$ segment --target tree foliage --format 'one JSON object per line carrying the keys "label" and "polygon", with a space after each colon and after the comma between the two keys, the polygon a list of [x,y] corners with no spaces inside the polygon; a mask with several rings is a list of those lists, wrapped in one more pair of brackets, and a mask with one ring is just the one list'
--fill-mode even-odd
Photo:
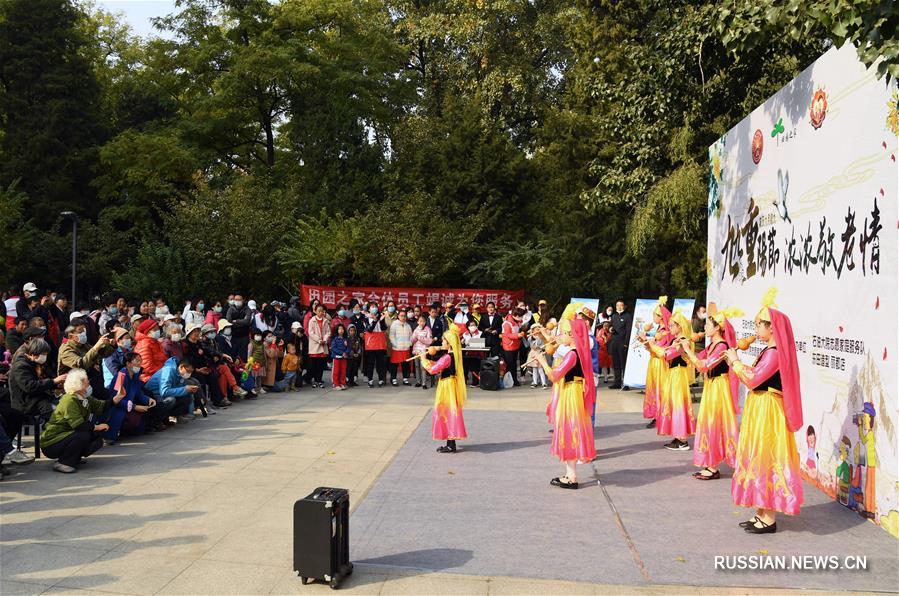
{"label": "tree foliage", "polygon": [[112,287],[135,298],[159,289],[172,297],[237,289],[264,295],[293,291],[298,282],[373,285],[522,287],[553,300],[578,294],[611,297],[667,293],[701,295],[705,279],[705,207],[707,146],[834,43],[855,43],[862,60],[896,76],[897,51],[895,2],[759,2],[564,0],[179,0],[173,13],[155,21],[166,37],[136,38],[121,17],[76,0],[0,0],[0,224],[11,254],[0,283],[61,287],[68,274],[70,224],[58,215],[64,209],[79,213],[79,293],[91,296]]}

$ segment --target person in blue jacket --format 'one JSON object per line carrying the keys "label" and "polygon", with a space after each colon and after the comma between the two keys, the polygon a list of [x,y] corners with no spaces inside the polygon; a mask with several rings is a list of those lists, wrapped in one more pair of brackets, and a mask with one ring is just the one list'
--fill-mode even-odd
{"label": "person in blue jacket", "polygon": [[109,428],[105,432],[103,438],[105,445],[114,444],[119,438],[123,430],[139,434],[144,433],[148,425],[148,413],[156,404],[156,400],[146,395],[143,390],[144,384],[140,377],[141,367],[141,356],[134,352],[125,352],[123,360],[123,367],[116,376],[116,380],[108,386],[113,395],[124,394],[124,398],[108,410],[106,417],[106,422]]}
{"label": "person in blue jacket", "polygon": [[121,328],[115,328],[115,340],[116,348],[114,352],[103,360],[103,366],[104,384],[110,395],[114,395],[117,391],[114,387],[119,372],[125,368],[125,355],[132,351],[132,339],[127,331]]}
{"label": "person in blue jacket", "polygon": [[178,417],[178,422],[185,422],[194,418],[193,409],[194,394],[200,389],[199,385],[186,383],[193,373],[193,367],[190,363],[185,361],[180,363],[174,358],[169,358],[160,370],[153,374],[145,385],[146,390],[155,398],[157,403],[156,407],[163,407],[172,415]]}

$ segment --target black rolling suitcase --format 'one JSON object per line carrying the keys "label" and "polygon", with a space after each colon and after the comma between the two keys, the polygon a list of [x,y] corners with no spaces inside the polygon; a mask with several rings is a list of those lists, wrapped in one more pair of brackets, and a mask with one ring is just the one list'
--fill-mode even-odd
{"label": "black rolling suitcase", "polygon": [[488,357],[481,360],[479,387],[483,390],[495,391],[500,389],[500,361],[499,357]]}
{"label": "black rolling suitcase", "polygon": [[296,502],[294,506],[294,568],[305,585],[311,578],[328,582],[332,589],[336,589],[341,581],[352,573],[353,567],[349,560],[348,521],[349,515],[349,497],[347,489],[319,487],[306,497]]}

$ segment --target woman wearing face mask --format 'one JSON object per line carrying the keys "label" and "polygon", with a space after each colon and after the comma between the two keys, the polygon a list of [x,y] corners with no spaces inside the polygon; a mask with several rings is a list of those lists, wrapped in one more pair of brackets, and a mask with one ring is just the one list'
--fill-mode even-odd
{"label": "woman wearing face mask", "polygon": [[128,333],[124,329],[118,328],[114,330],[114,336],[115,348],[114,352],[103,360],[103,368],[104,384],[108,391],[114,391],[114,385],[119,372],[125,367],[125,358],[128,353],[132,352],[133,346],[133,341]]}
{"label": "woman wearing face mask", "polygon": [[205,320],[204,319],[205,324],[210,324],[217,328],[221,319],[222,321],[223,313],[222,301],[216,301],[210,309],[206,311]]}
{"label": "woman wearing face mask", "polygon": [[[481,358],[478,356],[479,352],[468,352],[473,355],[467,355],[463,358],[463,362],[466,382],[470,375],[471,381],[471,386],[476,387],[479,385],[478,380],[478,373],[480,369]],[[466,330],[462,335],[461,341],[463,347],[468,347],[472,339],[477,339],[482,337],[482,333],[478,328],[476,323],[473,319],[467,321],[467,326]]]}
{"label": "woman wearing face mask", "polygon": [[307,375],[313,387],[324,388],[323,375],[328,358],[331,335],[331,327],[325,316],[325,308],[321,303],[316,306],[315,316],[311,318],[306,328],[306,334],[308,338],[308,371]]}
{"label": "woman wearing face mask", "polygon": [[194,298],[194,299],[186,301],[181,316],[185,326],[200,325],[204,324],[205,318],[205,301],[199,297]]}
{"label": "woman wearing face mask", "polygon": [[167,357],[162,345],[161,338],[161,331],[156,321],[152,319],[148,319],[141,322],[136,333],[136,342],[135,351],[141,355],[142,363],[142,371],[141,375],[142,381],[147,382],[152,375],[162,368],[165,364]]}
{"label": "woman wearing face mask", "polygon": [[[140,380],[141,362],[139,354],[133,352],[129,352],[125,355],[122,369],[117,373],[112,385],[112,394],[117,396],[122,394],[123,398],[113,407],[108,409],[104,421],[109,426],[103,435],[103,441],[105,445],[112,445],[119,439],[121,434],[142,434],[149,428],[159,430],[159,424],[149,425],[146,414],[156,405],[155,400],[147,396],[143,391],[144,383]],[[160,425],[164,429],[164,424]]]}
{"label": "woman wearing face mask", "polygon": [[314,316],[317,308],[321,301],[317,298],[313,298],[310,302],[308,309],[304,315],[303,322],[303,328],[308,330],[308,323],[310,319]]}
{"label": "woman wearing face mask", "polygon": [[803,426],[799,371],[792,325],[786,314],[774,308],[774,288],[764,296],[762,308],[755,318],[757,340],[768,344],[750,367],[742,363],[733,348],[728,350],[727,359],[733,371],[748,390],[740,426],[735,469],[732,480],[732,495],[736,505],[755,508],[756,514],[753,519],[739,524],[749,533],[773,533],[777,531],[776,514],[798,515],[804,499],[799,457],[794,434]]}
{"label": "woman wearing face mask", "polygon": [[166,354],[167,358],[174,358],[179,361],[184,360],[184,338],[182,332],[182,328],[179,324],[173,323],[169,323],[165,328],[165,335],[162,341],[162,346]]}
{"label": "woman wearing face mask", "polygon": [[46,420],[52,414],[54,398],[53,391],[55,387],[62,384],[67,375],[62,374],[54,378],[48,378],[44,369],[51,346],[43,339],[35,338],[23,346],[18,354],[14,359],[9,372],[9,384],[10,398],[12,407],[26,415],[36,415]]}
{"label": "woman wearing face mask", "polygon": [[390,356],[390,372],[393,386],[397,386],[400,372],[403,377],[402,383],[406,386],[410,385],[409,379],[410,373],[410,364],[407,360],[411,355],[412,337],[412,330],[407,321],[407,315],[405,311],[400,311],[396,319],[389,326],[389,343],[392,348]]}
{"label": "woman wearing face mask", "polygon": [[364,373],[368,380],[369,389],[374,386],[374,372],[377,371],[379,379],[377,386],[381,387],[385,386],[387,354],[387,333],[386,313],[380,313],[377,305],[370,302],[364,325],[363,341],[364,345]]}
{"label": "woman wearing face mask", "polygon": [[85,458],[99,450],[103,446],[102,433],[109,429],[109,424],[95,424],[90,421],[91,414],[102,418],[109,409],[117,406],[125,397],[125,392],[120,392],[108,400],[101,400],[91,397],[91,386],[86,372],[79,368],[73,368],[68,372],[64,385],[65,392],[49,420],[44,426],[41,435],[41,450],[46,457],[57,460],[53,467],[56,471],[63,473],[74,473]]}
{"label": "woman wearing face mask", "polygon": [[[412,342],[412,352],[413,356],[419,356],[425,353],[433,342],[431,330],[426,324],[427,318],[423,315],[419,315],[417,323],[417,327],[413,330],[411,338]],[[413,360],[415,378],[416,380],[415,387],[421,387],[426,390],[429,377],[421,361],[423,356]]]}

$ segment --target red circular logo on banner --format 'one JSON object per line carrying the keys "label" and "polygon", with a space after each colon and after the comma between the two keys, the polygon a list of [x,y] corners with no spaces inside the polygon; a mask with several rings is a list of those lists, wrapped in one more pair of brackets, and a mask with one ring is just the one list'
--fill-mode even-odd
{"label": "red circular logo on banner", "polygon": [[762,133],[760,129],[756,129],[756,130],[753,136],[751,148],[753,162],[757,165],[760,161],[762,156],[763,148],[763,137]]}
{"label": "red circular logo on banner", "polygon": [[809,112],[811,124],[814,129],[819,129],[823,123],[826,115],[827,107],[827,97],[825,92],[819,88],[814,94],[810,106],[810,112]]}

